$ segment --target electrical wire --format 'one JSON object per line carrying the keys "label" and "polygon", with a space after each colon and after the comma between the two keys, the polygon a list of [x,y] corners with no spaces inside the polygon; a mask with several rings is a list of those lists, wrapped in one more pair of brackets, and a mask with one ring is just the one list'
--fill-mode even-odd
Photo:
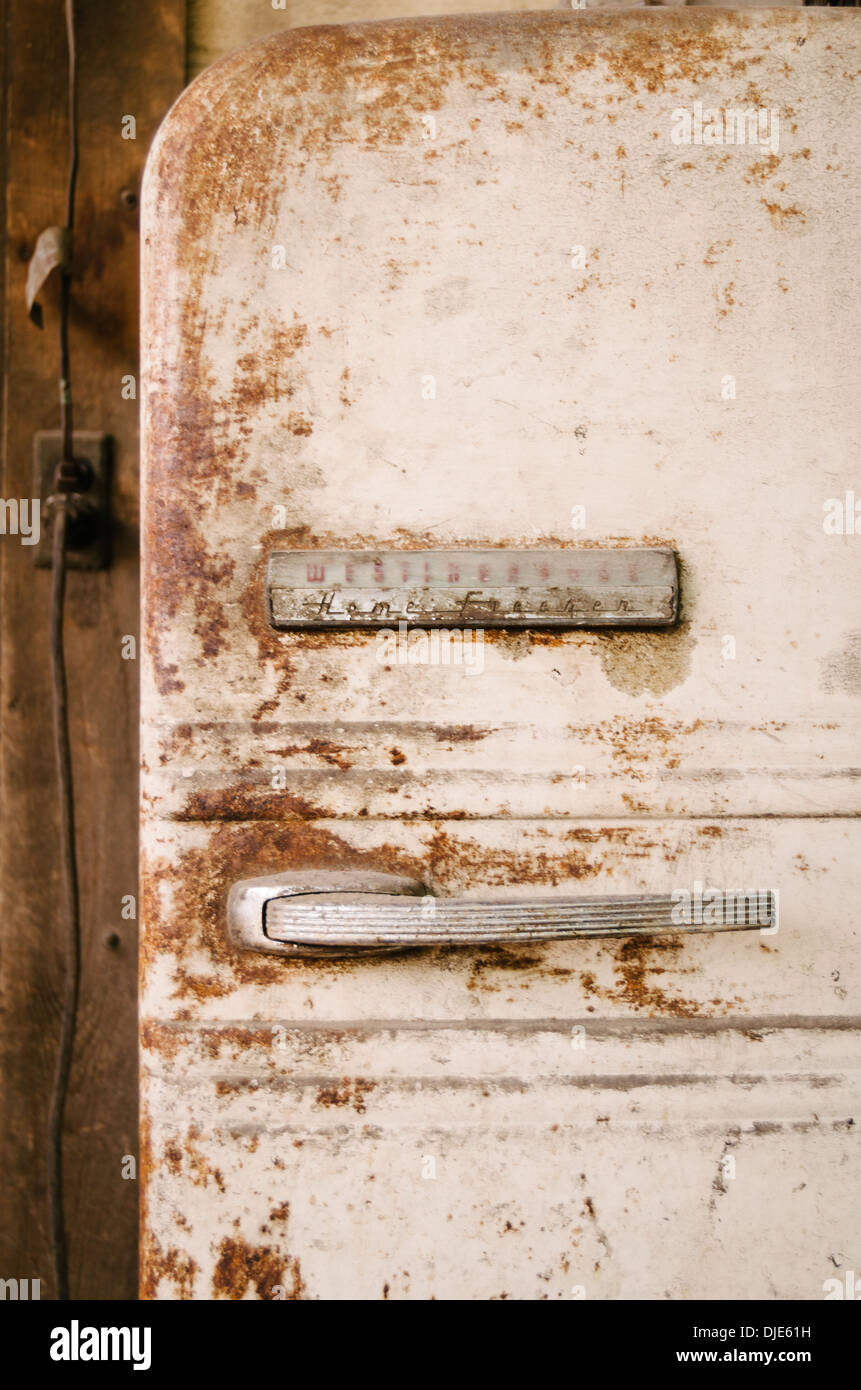
{"label": "electrical wire", "polygon": [[79,892],[74,821],[74,802],[68,722],[68,711],[64,645],[64,610],[65,606],[67,498],[60,493],[56,498],[53,516],[52,580],[50,632],[54,745],[60,793],[59,797],[63,914],[65,921],[65,979],[60,1042],[51,1099],[49,1125],[49,1191],[52,1249],[56,1299],[69,1299],[68,1262],[63,1196],[63,1127],[76,1024],[80,978],[80,931]]}
{"label": "electrical wire", "polygon": [[[70,257],[74,223],[78,160],[77,84],[77,59],[75,29],[74,0],[65,0],[65,20],[68,55],[68,112],[69,142],[65,224],[70,244]],[[71,279],[68,267],[62,272],[59,325],[60,371],[60,395],[62,446],[61,458],[63,463],[71,463],[73,456],[73,413],[71,391],[71,373],[68,337]]]}
{"label": "electrical wire", "polygon": [[[65,979],[59,1047],[51,1096],[49,1120],[48,1186],[55,1298],[69,1300],[68,1254],[64,1207],[63,1130],[79,998],[81,954],[80,912],[64,640],[67,524],[76,484],[69,344],[70,272],[68,267],[62,271],[59,325],[60,389],[62,448],[54,495],[50,498],[53,525],[50,636],[54,747],[58,779],[60,834],[62,913],[65,941]],[[66,204],[66,226],[70,240],[74,222],[78,156],[77,89],[74,0],[64,0],[68,56],[69,162]]]}

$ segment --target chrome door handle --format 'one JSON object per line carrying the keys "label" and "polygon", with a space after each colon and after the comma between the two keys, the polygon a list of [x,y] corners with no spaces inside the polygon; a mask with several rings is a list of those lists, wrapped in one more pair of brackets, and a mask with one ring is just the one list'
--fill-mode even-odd
{"label": "chrome door handle", "polygon": [[720,904],[697,905],[695,895],[670,894],[515,900],[477,900],[434,897],[419,881],[397,876],[362,872],[313,872],[281,874],[241,881],[232,887],[228,901],[228,928],[238,947],[292,956],[322,956],[381,953],[428,946],[506,944],[583,937],[628,937],[667,933],[694,933],[758,929],[773,932],[777,925],[777,891],[764,889],[723,893]]}

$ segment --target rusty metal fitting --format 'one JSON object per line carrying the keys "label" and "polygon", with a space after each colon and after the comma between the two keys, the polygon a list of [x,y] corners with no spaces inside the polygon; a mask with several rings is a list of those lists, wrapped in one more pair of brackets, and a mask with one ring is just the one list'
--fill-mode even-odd
{"label": "rusty metal fitting", "polygon": [[61,505],[66,512],[66,546],[71,551],[81,550],[91,544],[100,522],[100,512],[96,499],[87,497],[79,492],[69,491],[52,493],[44,502],[48,520],[52,520]]}
{"label": "rusty metal fitting", "polygon": [[58,492],[67,494],[84,493],[88,491],[92,485],[94,475],[92,467],[86,459],[69,458],[61,460],[57,467],[55,475],[55,485]]}

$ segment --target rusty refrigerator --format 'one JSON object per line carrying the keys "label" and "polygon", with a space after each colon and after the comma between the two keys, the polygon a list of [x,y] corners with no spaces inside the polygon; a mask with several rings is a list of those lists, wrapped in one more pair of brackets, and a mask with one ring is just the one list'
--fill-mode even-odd
{"label": "rusty refrigerator", "polygon": [[[165,120],[149,160],[143,200],[143,662],[141,959],[142,1297],[166,1299],[817,1298],[859,1258],[858,991],[859,437],[859,31],[851,10],[680,10],[405,21],[293,31],[229,56],[195,81]],[[736,890],[755,890],[767,913],[728,923],[709,909]]]}

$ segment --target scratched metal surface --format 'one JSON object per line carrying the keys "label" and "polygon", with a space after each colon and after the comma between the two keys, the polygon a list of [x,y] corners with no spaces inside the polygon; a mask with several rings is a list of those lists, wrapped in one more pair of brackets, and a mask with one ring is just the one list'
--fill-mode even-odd
{"label": "scratched metal surface", "polygon": [[[859,337],[858,31],[851,12],[690,11],[456,19],[293,32],[252,46],[201,76],[169,116],[150,157],[143,199],[144,517],[141,1026],[144,1172],[142,1293],[148,1297],[822,1297],[822,1283],[857,1250],[858,981],[858,537],[823,530],[823,502],[850,489],[860,416],[852,356],[836,348]],[[381,662],[375,633],[278,633],[266,622],[265,566],[272,549],[597,546],[670,546],[681,558],[682,620],[673,632],[486,633],[480,670]],[[780,932],[657,942],[563,942],[517,949],[437,950],[375,961],[297,962],[234,953],[224,934],[225,896],[236,879],[309,866],[400,872],[459,897],[664,892],[695,882],[780,888]],[[779,150],[673,145],[672,111],[695,103],[772,107],[782,114]]]}

